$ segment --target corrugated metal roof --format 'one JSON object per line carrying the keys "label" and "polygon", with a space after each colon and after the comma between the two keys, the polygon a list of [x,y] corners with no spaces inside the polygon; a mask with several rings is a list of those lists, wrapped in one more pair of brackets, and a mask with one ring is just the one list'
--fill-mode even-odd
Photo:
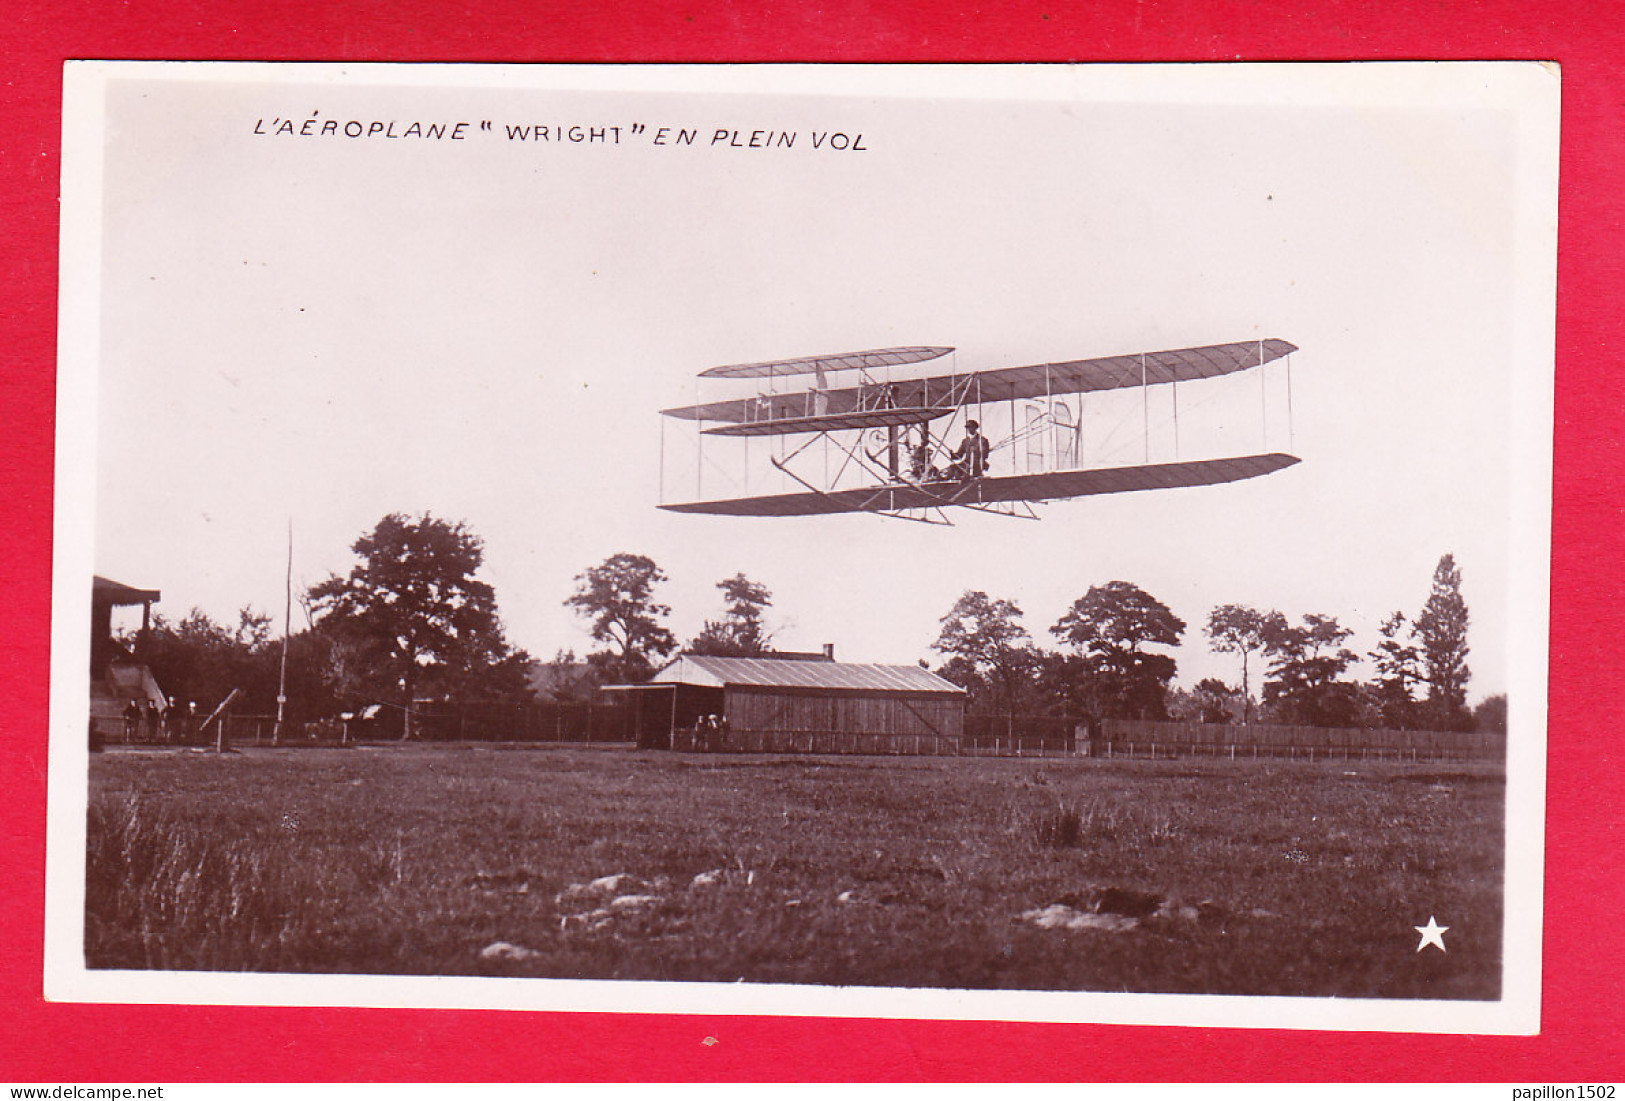
{"label": "corrugated metal roof", "polygon": [[963,694],[963,689],[921,667],[909,666],[683,655],[654,675],[653,682],[705,685],[714,687],[742,686],[890,692]]}

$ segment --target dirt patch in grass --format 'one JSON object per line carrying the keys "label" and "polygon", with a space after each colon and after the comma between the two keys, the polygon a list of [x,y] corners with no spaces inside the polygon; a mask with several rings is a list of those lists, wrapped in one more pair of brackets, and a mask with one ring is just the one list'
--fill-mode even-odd
{"label": "dirt patch in grass", "polygon": [[[236,756],[114,752],[92,758],[85,951],[90,967],[426,974],[1379,997],[1497,998],[1500,986],[1504,774],[1495,767],[1362,763],[707,757],[603,748],[547,748],[493,754],[406,747],[356,751],[252,750]],[[1449,950],[1418,952],[1415,929],[1436,914]]]}

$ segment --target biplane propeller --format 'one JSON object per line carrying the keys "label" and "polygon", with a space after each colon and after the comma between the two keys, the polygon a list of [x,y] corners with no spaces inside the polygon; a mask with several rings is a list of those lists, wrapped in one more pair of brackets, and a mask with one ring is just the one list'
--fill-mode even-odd
{"label": "biplane propeller", "polygon": [[[1300,461],[1293,455],[1275,452],[1171,462],[1079,468],[1083,394],[1194,382],[1263,367],[1298,350],[1286,340],[1268,339],[1171,350],[922,377],[892,377],[894,370],[934,361],[955,351],[947,347],[904,347],[715,367],[700,373],[701,378],[768,380],[768,392],[661,411],[666,417],[697,423],[701,437],[769,438],[780,450],[767,456],[771,466],[802,487],[797,491],[660,504],[667,511],[738,516],[796,516],[862,512],[947,524],[945,509],[959,507],[1037,519],[1033,504],[1089,495],[1222,484],[1274,473]],[[970,416],[988,407],[1010,409],[1002,438],[949,451],[937,422],[977,424]],[[840,470],[815,474],[796,461],[821,440],[840,457]],[[1025,440],[1027,469],[995,473],[987,453],[1020,449]],[[848,373],[848,385],[830,386],[831,374]],[[1077,395],[1077,410],[1066,398]]]}

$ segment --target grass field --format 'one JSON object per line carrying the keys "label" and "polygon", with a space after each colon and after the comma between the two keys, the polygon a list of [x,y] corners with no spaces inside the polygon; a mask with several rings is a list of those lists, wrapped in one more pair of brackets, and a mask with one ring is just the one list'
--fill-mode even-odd
{"label": "grass field", "polygon": [[[89,967],[528,976],[988,988],[1492,999],[1500,994],[1504,772],[1498,765],[1447,764],[699,756],[602,748],[408,747],[248,751],[227,756],[181,751],[114,751],[91,758],[85,954]],[[1430,915],[1447,927],[1446,951],[1416,949]]]}

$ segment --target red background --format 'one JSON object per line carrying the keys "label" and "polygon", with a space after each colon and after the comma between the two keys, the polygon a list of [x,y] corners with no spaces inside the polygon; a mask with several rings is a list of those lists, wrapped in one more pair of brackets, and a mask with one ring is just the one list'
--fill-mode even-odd
{"label": "red background", "polygon": [[[0,885],[0,1081],[106,1081],[802,1079],[1346,1080],[1603,1081],[1625,1077],[1625,878],[1616,862],[1625,803],[1620,772],[1621,466],[1613,427],[1622,404],[1622,208],[1625,196],[1625,19],[1607,5],[1553,0],[1327,0],[1166,0],[976,4],[952,0],[756,4],[742,0],[493,0],[489,3],[134,0],[12,1],[0,22],[5,86],[0,105],[0,272],[4,273],[3,405],[6,433],[0,466],[0,575],[9,610],[0,637]],[[61,63],[67,58],[418,61],[1090,61],[1342,59],[1543,59],[1562,63],[1562,161],[1543,1034],[1527,1038],[776,1018],[44,1004],[41,977]]]}

